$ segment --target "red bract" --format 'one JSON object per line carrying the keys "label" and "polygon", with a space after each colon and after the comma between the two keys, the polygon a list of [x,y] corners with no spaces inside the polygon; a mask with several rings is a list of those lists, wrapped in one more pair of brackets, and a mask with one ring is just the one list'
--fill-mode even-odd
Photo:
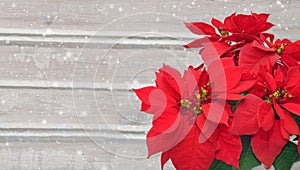
{"label": "red bract", "polygon": [[220,148],[216,153],[216,159],[221,160],[230,165],[232,165],[237,168],[238,166],[239,168],[239,156],[241,152],[242,148],[242,143],[241,145],[240,137],[235,135],[230,135],[230,131],[232,123],[231,119],[229,122],[229,126],[220,125],[222,126],[219,128],[220,132],[217,140],[215,143],[220,146]]}
{"label": "red bract", "polygon": [[278,62],[280,58],[280,56],[276,53],[274,49],[266,47],[256,41],[253,42],[248,44],[247,44],[240,49],[240,52],[238,58],[238,65],[241,66],[245,67],[248,73],[252,73],[255,75],[257,74],[260,68],[260,67],[264,67],[268,69],[274,66],[276,62]]}
{"label": "red bract", "polygon": [[214,161],[215,157],[215,150],[216,150],[214,145],[211,141],[207,140],[207,141],[203,143],[199,143],[199,136],[201,132],[199,128],[195,125],[193,125],[191,129],[184,139],[178,144],[174,147],[167,151],[163,153],[161,159],[162,159],[161,164],[163,170],[163,168],[165,163],[171,158],[172,162],[176,169],[181,170],[205,169],[209,169],[210,165]]}
{"label": "red bract", "polygon": [[[216,94],[213,96],[211,85],[215,83],[210,82],[207,72],[202,65],[197,68],[190,67],[181,77],[179,71],[167,66],[163,66],[156,75],[156,87],[147,87],[135,90],[136,94],[142,101],[142,111],[154,114],[153,125],[147,136],[147,141],[149,156],[158,152],[163,152],[162,159],[162,168],[165,161],[170,158],[177,169],[208,169],[215,158],[223,161],[231,165],[238,167],[238,161],[241,150],[241,142],[238,136],[230,136],[228,128],[231,128],[230,118],[232,115],[231,109],[228,103],[225,103],[225,107],[220,103],[211,103],[213,97],[219,100],[223,100],[218,96],[222,96],[221,93],[228,93],[228,99],[243,98],[239,93],[252,87],[247,85],[242,88],[238,86],[241,76],[239,75],[233,77],[228,76],[227,87],[225,91],[216,87]],[[207,136],[203,131],[206,122],[217,129],[211,136]],[[212,115],[208,115],[211,105],[218,108],[219,112]],[[199,143],[201,132],[208,139],[203,143]],[[232,69],[225,69],[225,74],[230,72]],[[231,151],[233,154],[225,154]]]}
{"label": "red bract", "polygon": [[265,33],[262,37],[267,46],[263,46],[265,45],[256,41],[255,41],[249,44],[247,44],[240,49],[239,60],[239,65],[248,67],[251,70],[257,73],[259,67],[263,65],[270,64],[269,67],[271,67],[277,62],[288,68],[290,67],[297,66],[300,61],[300,55],[299,57],[300,49],[300,41],[292,42],[290,40],[286,39],[273,41],[273,35],[270,34],[266,36],[272,37],[270,38],[270,42],[265,39],[266,34]]}
{"label": "red bract", "polygon": [[275,41],[273,46],[272,46],[281,57],[281,60],[282,62],[285,66],[290,67],[297,66],[300,61],[300,41],[292,42],[291,41],[287,39],[282,39],[284,40],[277,40]]}
{"label": "red bract", "polygon": [[299,135],[299,130],[297,124],[292,116],[293,114],[300,116],[299,91],[300,93],[300,65],[289,69],[286,75],[282,72],[282,67],[278,67],[274,70],[270,72],[263,69],[259,73],[256,85],[251,89],[246,97],[237,108],[233,122],[232,133],[238,135],[252,135],[251,145],[256,156],[268,168],[270,167],[275,159],[289,139],[289,135]]}

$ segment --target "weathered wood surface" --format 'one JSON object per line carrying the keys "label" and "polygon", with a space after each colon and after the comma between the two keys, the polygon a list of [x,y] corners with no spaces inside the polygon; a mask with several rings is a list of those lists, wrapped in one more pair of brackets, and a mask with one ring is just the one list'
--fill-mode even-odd
{"label": "weathered wood surface", "polygon": [[[148,12],[161,13],[178,16],[180,18],[188,20],[200,20],[209,21],[212,16],[219,18],[224,18],[226,14],[230,14],[234,11],[241,12],[249,12],[251,11],[272,13],[271,20],[284,28],[289,26],[289,29],[297,31],[296,26],[294,21],[298,21],[299,17],[297,14],[299,6],[298,0],[267,1],[253,0],[249,1],[211,0],[191,1],[193,0],[183,1],[179,0],[161,1],[156,0],[148,1],[133,0],[129,1],[107,0],[95,0],[87,2],[83,2],[79,0],[54,0],[50,1],[44,0],[25,1],[11,0],[1,0],[1,28],[8,28],[35,29],[45,29],[49,28],[63,30],[88,30],[95,31],[117,19],[123,18],[127,17],[130,22],[135,24],[128,28],[123,27],[121,31],[126,31],[134,29],[134,31],[144,31],[145,26],[150,27],[161,32],[178,32],[180,24],[174,20],[163,23],[157,22],[156,17],[149,18],[137,17],[129,17],[135,14]],[[120,31],[121,24],[119,27],[112,27],[112,31]],[[162,22],[164,18],[160,18]]]}
{"label": "weathered wood surface", "polygon": [[[154,83],[154,71],[164,63],[182,70],[189,64],[196,65],[202,62],[196,51],[184,50],[181,46],[197,37],[189,32],[184,26],[182,21],[202,21],[209,22],[211,17],[223,19],[227,15],[233,12],[249,13],[250,11],[271,13],[270,20],[278,25],[272,31],[279,37],[287,37],[293,40],[300,38],[299,23],[299,12],[300,4],[299,0],[279,1],[263,1],[259,0],[241,1],[202,0],[198,1],[186,1],[176,0],[162,1],[154,0],[150,1],[128,0],[124,1],[112,0],[95,0],[89,1],[69,0],[1,0],[0,7],[0,169],[145,169],[159,169],[159,155],[146,160],[145,134],[151,125],[151,116],[139,113],[139,102],[130,89]],[[173,169],[169,163],[166,169]],[[293,169],[299,169],[299,165],[295,165]]]}

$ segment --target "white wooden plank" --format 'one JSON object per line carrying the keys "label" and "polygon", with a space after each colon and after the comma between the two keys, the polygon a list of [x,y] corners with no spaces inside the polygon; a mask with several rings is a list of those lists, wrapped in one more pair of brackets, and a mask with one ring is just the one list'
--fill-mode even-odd
{"label": "white wooden plank", "polygon": [[79,83],[60,81],[47,81],[39,80],[41,81],[35,80],[0,80],[0,88],[26,88],[47,89],[80,89],[101,90],[110,90],[129,91],[133,88],[149,86],[153,85],[153,83],[148,83],[130,84],[129,82],[119,83],[105,83],[79,82]]}
{"label": "white wooden plank", "polygon": [[158,49],[93,49],[85,48],[81,49],[73,48],[45,48],[2,46],[0,49],[0,85],[3,87],[37,87],[45,88],[49,87],[64,88],[96,88],[130,89],[134,86],[145,83],[153,83],[154,73],[157,69],[161,67],[163,63],[170,65],[181,70],[186,69],[188,64],[196,65],[202,63],[197,50],[193,51]]}
{"label": "white wooden plank", "polygon": [[[300,25],[295,25],[299,20],[297,13],[299,6],[299,1],[295,0],[277,2],[275,1],[262,1],[258,0],[244,1],[203,0],[197,1],[189,0],[184,2],[180,0],[164,1],[143,1],[135,0],[129,1],[107,0],[94,0],[87,3],[77,0],[67,1],[69,0],[54,0],[50,1],[38,0],[23,1],[15,0],[2,0],[0,4],[0,12],[1,10],[0,20],[2,28],[48,29],[47,28],[66,30],[97,30],[101,28],[105,25],[117,19],[119,19],[115,26],[110,29],[116,31],[144,30],[147,27],[160,30],[165,30],[165,32],[180,32],[177,25],[182,25],[176,20],[164,20],[164,16],[150,15],[146,16],[145,12],[162,13],[178,16],[179,18],[191,20],[202,20],[209,21],[212,17],[221,18],[233,12],[245,12],[250,13],[250,11],[259,12],[266,12],[272,14],[271,19],[274,23],[279,23],[282,28],[288,27],[291,30]],[[121,27],[124,22],[132,23],[132,27]],[[158,21],[163,21],[164,26],[157,27]],[[134,14],[140,14],[141,18],[137,16],[129,18]],[[123,23],[119,18],[123,17]]]}
{"label": "white wooden plank", "polygon": [[[139,111],[140,103],[132,91],[118,91],[120,90],[107,91],[99,90],[99,91],[75,89],[73,91],[70,89],[65,90],[61,89],[20,89],[1,88],[0,106],[0,116],[1,128],[29,128],[50,128],[59,129],[68,128],[77,129],[82,128],[100,130],[105,129],[105,125],[111,124],[110,128],[119,131],[122,129],[139,129],[144,132],[147,129],[152,117]],[[117,125],[135,125],[137,126],[121,127]],[[141,129],[136,127],[140,125]]]}
{"label": "white wooden plank", "polygon": [[93,37],[92,39],[88,39],[84,37],[82,38],[66,37],[68,36],[55,38],[53,37],[38,37],[16,36],[0,36],[0,46],[9,45],[19,46],[46,47],[69,48],[82,48],[86,46],[89,48],[108,49],[112,48],[116,49],[120,48],[131,49],[146,49],[155,48],[170,49],[174,49],[183,50],[182,43],[175,39],[157,40],[149,39],[151,40],[143,39],[139,37],[125,37],[121,42],[119,37],[117,40],[115,37],[105,39],[102,37]]}
{"label": "white wooden plank", "polygon": [[[10,28],[0,28],[0,36],[23,37],[42,37],[47,38],[45,37],[60,38],[76,38],[80,39],[84,38],[85,40],[90,38],[93,37],[99,39],[117,39],[127,37],[132,39],[136,39],[159,40],[164,40],[185,39],[191,40],[198,37],[200,36],[198,35],[192,34],[189,32],[163,32],[159,33],[155,32],[132,32],[110,31],[106,31],[98,30],[94,31],[74,30],[47,29],[30,29]],[[172,35],[172,37],[166,36],[168,35]]]}
{"label": "white wooden plank", "polygon": [[[5,141],[19,141],[20,139],[23,141],[37,141],[54,142],[58,140],[66,142],[75,140],[80,141],[85,141],[90,142],[91,138],[96,141],[111,140],[135,140],[140,141],[140,144],[146,143],[145,142],[146,137],[144,129],[140,125],[137,129],[127,128],[131,126],[126,125],[126,126],[118,125],[117,126],[121,131],[117,131],[108,127],[117,125],[107,125],[107,129],[101,129],[97,125],[97,130],[77,129],[72,128],[72,129],[61,128],[57,127],[57,129],[50,128],[50,129],[43,128],[39,128],[35,129],[26,127],[27,128],[1,128],[0,138],[1,137],[0,141],[4,142]],[[126,127],[123,130],[122,127]],[[138,131],[142,129],[144,131]],[[134,131],[129,131],[132,129]],[[138,126],[133,126],[136,127]]]}

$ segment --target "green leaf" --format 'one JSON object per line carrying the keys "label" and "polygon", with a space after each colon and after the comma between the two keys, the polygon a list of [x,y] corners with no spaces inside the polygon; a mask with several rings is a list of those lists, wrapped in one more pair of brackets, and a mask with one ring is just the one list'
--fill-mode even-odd
{"label": "green leaf", "polygon": [[231,104],[231,109],[233,113],[234,113],[237,107],[240,103],[242,101],[229,101],[230,106]]}
{"label": "green leaf", "polygon": [[235,170],[237,169],[227,164],[222,161],[218,160],[215,160],[210,167],[209,170]]}
{"label": "green leaf", "polygon": [[260,162],[255,156],[250,145],[251,137],[249,136],[241,136],[242,144],[243,146],[243,150],[240,159],[240,164],[239,162],[240,168],[242,170],[250,170],[255,167],[260,165],[261,164]]}
{"label": "green leaf", "polygon": [[292,165],[296,162],[299,161],[299,156],[297,148],[297,147],[298,146],[291,142],[288,142],[285,146],[281,152],[277,157],[273,164],[276,170],[287,170],[291,169]]}

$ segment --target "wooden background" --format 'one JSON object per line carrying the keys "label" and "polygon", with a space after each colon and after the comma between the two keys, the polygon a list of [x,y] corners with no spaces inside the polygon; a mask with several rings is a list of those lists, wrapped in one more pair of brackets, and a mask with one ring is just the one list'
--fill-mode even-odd
{"label": "wooden background", "polygon": [[[211,17],[222,19],[233,12],[248,13],[252,11],[270,13],[270,20],[277,25],[272,30],[278,38],[287,37],[293,40],[299,39],[299,19],[300,0],[284,0],[280,1],[260,0],[237,1],[225,0],[204,0],[194,1],[170,0],[166,1],[158,0],[91,0],[87,1],[75,0],[0,0],[0,169],[100,169],[104,170],[117,169],[160,169],[159,155],[146,159],[145,135],[151,124],[151,117],[139,111],[139,102],[130,89],[152,84],[155,70],[165,63],[182,70],[189,64],[198,65],[201,61],[196,51],[186,51],[181,46],[195,38],[183,25],[183,21],[202,21],[209,22]],[[169,162],[166,169],[173,169]],[[295,165],[293,169],[298,169],[300,165]]]}

